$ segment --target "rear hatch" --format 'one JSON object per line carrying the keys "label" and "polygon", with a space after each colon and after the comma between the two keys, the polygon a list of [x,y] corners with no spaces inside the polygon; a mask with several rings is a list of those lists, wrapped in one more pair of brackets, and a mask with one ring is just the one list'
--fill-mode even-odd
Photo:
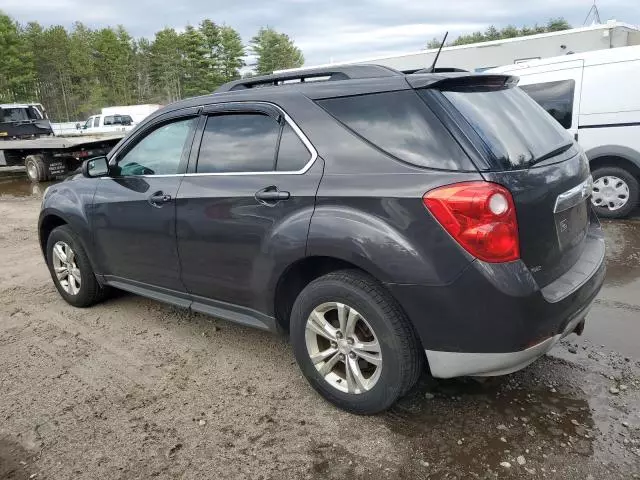
{"label": "rear hatch", "polygon": [[574,265],[583,251],[590,213],[588,198],[591,191],[591,179],[587,159],[572,138],[554,119],[521,90],[515,86],[517,80],[508,76],[483,76],[473,75],[441,81],[420,93],[429,101],[435,101],[446,113],[475,151],[472,157],[486,180],[503,185],[511,192],[516,207],[521,257],[541,287],[555,280]]}

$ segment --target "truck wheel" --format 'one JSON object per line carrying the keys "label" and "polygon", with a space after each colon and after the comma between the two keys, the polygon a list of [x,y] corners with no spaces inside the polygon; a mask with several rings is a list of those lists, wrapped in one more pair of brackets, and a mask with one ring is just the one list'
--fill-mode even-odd
{"label": "truck wheel", "polygon": [[25,164],[27,175],[30,180],[35,183],[46,181],[49,178],[48,169],[45,163],[42,155],[30,155],[25,158]]}
{"label": "truck wheel", "polygon": [[368,275],[356,270],[344,270],[325,275],[313,281],[305,287],[296,300],[291,313],[290,336],[295,357],[300,368],[312,387],[331,403],[345,410],[358,414],[372,414],[385,410],[414,385],[424,369],[424,353],[409,321],[395,301],[381,285]]}
{"label": "truck wheel", "polygon": [[598,216],[606,218],[622,218],[631,213],[638,203],[639,193],[639,187],[638,180],[627,170],[623,168],[612,166],[607,166],[595,169],[592,173],[594,181],[592,197],[592,203]]}

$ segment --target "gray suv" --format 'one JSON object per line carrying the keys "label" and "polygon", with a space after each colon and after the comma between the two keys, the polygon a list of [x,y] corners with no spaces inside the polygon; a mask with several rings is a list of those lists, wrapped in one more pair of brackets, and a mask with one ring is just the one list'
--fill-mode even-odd
{"label": "gray suv", "polygon": [[386,409],[413,386],[426,365],[434,377],[501,375],[521,369],[549,350],[562,336],[582,331],[586,314],[604,279],[604,244],[601,228],[590,207],[591,178],[586,157],[568,134],[518,87],[516,77],[462,73],[421,73],[406,75],[386,67],[363,65],[251,78],[225,84],[215,94],[176,102],[146,119],[105,157],[86,161],[80,174],[46,190],[39,222],[40,243],[54,282],[63,299],[76,307],[87,307],[105,298],[110,288],[120,289],[245,325],[288,334],[299,366],[311,385],[327,400],[348,411],[366,415]]}

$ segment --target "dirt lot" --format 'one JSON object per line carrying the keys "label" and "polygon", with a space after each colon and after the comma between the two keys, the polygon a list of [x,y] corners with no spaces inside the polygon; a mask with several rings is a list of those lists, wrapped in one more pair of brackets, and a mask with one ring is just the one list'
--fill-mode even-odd
{"label": "dirt lot", "polygon": [[12,189],[10,195],[0,195],[0,249],[2,261],[0,280],[0,478],[29,479],[237,478],[256,479],[341,478],[438,479],[498,478],[595,479],[640,478],[640,221],[614,222],[605,225],[610,242],[608,282],[588,319],[584,338],[572,337],[523,372],[480,384],[472,380],[436,381],[425,376],[418,387],[389,413],[372,417],[357,417],[337,410],[318,397],[301,377],[285,339],[124,294],[86,311],[65,305],[53,287],[39,250],[35,225],[40,201],[27,186],[9,187],[0,183],[0,191]]}

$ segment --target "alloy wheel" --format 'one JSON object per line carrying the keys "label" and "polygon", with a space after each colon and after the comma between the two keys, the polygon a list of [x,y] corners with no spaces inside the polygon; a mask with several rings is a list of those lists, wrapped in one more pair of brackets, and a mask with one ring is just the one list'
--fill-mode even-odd
{"label": "alloy wheel", "polygon": [[363,316],[353,308],[345,304],[336,302],[328,302],[317,306],[308,317],[305,330],[305,338],[307,351],[312,362],[325,381],[338,390],[346,393],[359,394],[369,391],[374,387],[380,377],[382,366],[381,346],[373,329]]}
{"label": "alloy wheel", "polygon": [[53,248],[53,265],[57,280],[64,291],[71,295],[76,295],[80,291],[81,285],[81,274],[76,262],[76,258],[75,253],[69,245],[62,241],[58,241]]}

